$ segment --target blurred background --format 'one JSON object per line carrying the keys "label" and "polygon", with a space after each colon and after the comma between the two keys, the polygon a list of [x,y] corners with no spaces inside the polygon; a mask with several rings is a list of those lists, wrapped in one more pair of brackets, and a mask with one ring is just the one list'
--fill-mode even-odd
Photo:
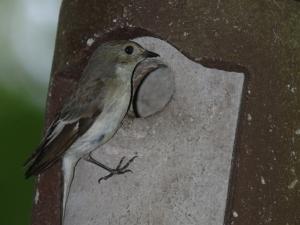
{"label": "blurred background", "polygon": [[0,5],[0,116],[0,148],[1,152],[0,175],[0,193],[1,197],[0,224],[7,225],[30,225],[31,211],[34,195],[34,179],[24,180],[24,171],[22,166],[24,162],[38,144],[42,135],[43,117],[51,66],[55,40],[59,9],[61,0],[1,0]]}

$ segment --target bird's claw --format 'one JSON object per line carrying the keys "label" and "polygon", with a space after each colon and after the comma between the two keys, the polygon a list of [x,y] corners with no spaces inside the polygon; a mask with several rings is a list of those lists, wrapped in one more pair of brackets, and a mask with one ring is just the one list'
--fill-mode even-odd
{"label": "bird's claw", "polygon": [[108,179],[114,175],[118,175],[128,173],[128,172],[133,173],[133,171],[129,169],[126,168],[133,162],[136,157],[137,159],[137,156],[132,157],[123,167],[122,165],[125,158],[126,157],[122,157],[119,163],[115,169],[113,169],[109,170],[110,173],[109,174],[105,176],[100,178],[98,181],[99,184],[102,180],[106,180]]}

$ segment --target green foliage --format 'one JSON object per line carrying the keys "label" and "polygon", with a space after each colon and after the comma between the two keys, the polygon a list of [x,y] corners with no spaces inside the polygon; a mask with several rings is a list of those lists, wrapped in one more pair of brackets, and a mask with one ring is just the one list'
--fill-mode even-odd
{"label": "green foliage", "polygon": [[1,161],[0,165],[1,207],[1,211],[0,224],[11,225],[26,225],[30,224],[31,211],[33,199],[33,179],[29,180],[24,180],[24,172],[23,163],[37,145],[40,139],[43,121],[41,109],[29,102],[21,91],[19,94],[12,93],[0,87],[0,139]]}

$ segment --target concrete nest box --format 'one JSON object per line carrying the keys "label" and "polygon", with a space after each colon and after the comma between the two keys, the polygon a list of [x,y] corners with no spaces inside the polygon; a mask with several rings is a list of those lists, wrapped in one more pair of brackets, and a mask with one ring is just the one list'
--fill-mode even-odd
{"label": "concrete nest box", "polygon": [[[98,176],[104,176],[106,172],[84,162],[79,162],[66,211],[66,219],[65,224],[83,224],[86,220],[93,224],[91,217],[96,224],[101,220],[105,224],[131,224],[138,220],[142,224],[146,224],[149,219],[154,220],[153,224],[207,224],[211,219],[212,214],[217,224],[222,224],[226,203],[230,166],[239,109],[244,78],[243,74],[226,72],[207,68],[189,59],[175,48],[161,39],[150,37],[139,37],[134,40],[149,50],[157,52],[161,55],[161,62],[147,62],[136,69],[136,73],[143,74],[142,70],[152,64],[163,65],[149,74],[138,89],[135,103],[139,114],[147,118],[141,119],[126,118],[123,125],[111,141],[95,152],[94,156],[109,165],[115,165],[120,157],[139,155],[131,169],[135,173],[114,177],[98,186],[97,181]],[[174,86],[175,91],[172,97]]]}
{"label": "concrete nest box", "polygon": [[[284,76],[283,71],[266,65],[274,65],[269,51],[277,52],[281,50],[277,43],[269,46],[269,41],[260,38],[261,32],[246,41],[242,30],[246,32],[249,24],[255,25],[259,21],[263,21],[263,15],[258,14],[257,18],[249,16],[249,21],[239,21],[240,17],[234,17],[235,13],[223,14],[235,4],[216,1],[214,7],[201,1],[96,1],[92,2],[64,0],[62,5],[50,89],[51,96],[48,100],[47,120],[49,124],[68,92],[66,88],[75,85],[79,77],[73,74],[81,72],[95,46],[106,41],[126,39],[135,41],[145,48],[158,53],[160,58],[145,61],[136,68],[133,77],[133,92],[132,105],[118,132],[111,140],[96,151],[93,156],[107,165],[117,165],[121,157],[138,156],[130,166],[133,173],[116,176],[98,184],[98,178],[107,175],[105,171],[83,161],[78,162],[65,213],[64,225],[107,225],[111,224],[128,225],[219,225],[226,224],[245,225],[260,224],[267,219],[246,206],[252,205],[253,209],[268,210],[268,215],[274,215],[272,219],[280,222],[272,224],[287,224],[274,210],[266,206],[273,200],[264,188],[269,184],[280,185],[284,183],[268,180],[265,165],[277,166],[266,154],[267,149],[276,149],[280,152],[279,146],[286,146],[273,131],[286,125],[266,108],[275,107],[274,112],[280,112],[277,99],[286,100],[279,87],[285,79],[275,79],[272,75],[277,74],[276,78]],[[37,188],[39,195],[33,210],[33,225],[58,224],[61,217],[61,175],[60,164],[40,176]],[[272,177],[276,180],[287,179],[274,169]],[[266,99],[271,87],[277,89],[270,98]],[[259,204],[253,200],[261,197],[267,201]],[[289,165],[287,158],[282,158],[281,165]],[[285,183],[294,184],[290,191],[298,184],[291,181]],[[288,224],[296,224],[291,216]],[[276,142],[268,141],[273,134]],[[288,208],[294,208],[278,198]],[[246,5],[243,13],[248,13]],[[238,25],[230,24],[238,20]],[[286,105],[292,109],[296,105]]]}

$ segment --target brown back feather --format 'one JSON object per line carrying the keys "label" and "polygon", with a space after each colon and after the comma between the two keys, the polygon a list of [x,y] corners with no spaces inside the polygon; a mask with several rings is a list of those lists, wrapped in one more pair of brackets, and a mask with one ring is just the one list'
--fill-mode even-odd
{"label": "brown back feather", "polygon": [[33,175],[37,175],[53,165],[64,153],[78,137],[78,128],[76,128],[76,124],[79,122],[74,122],[74,123],[66,125],[58,136],[52,142],[47,145],[47,143],[42,143],[42,144],[37,150],[38,154],[39,153],[33,162],[28,168],[25,174],[26,179],[27,178]]}
{"label": "brown back feather", "polygon": [[[25,165],[28,169],[25,173],[25,177],[27,178],[33,175],[37,175],[50,167],[57,162],[74,142],[79,137],[89,129],[95,119],[101,112],[103,108],[107,81],[109,75],[113,74],[115,68],[111,68],[103,73],[103,71],[99,70],[99,75],[95,76],[95,73],[89,74],[89,66],[87,66],[82,77],[81,78],[75,91],[66,102],[59,115],[56,120],[52,123],[40,145],[32,156],[26,161]],[[61,121],[65,122],[65,125],[57,136],[52,140],[51,136]]]}

